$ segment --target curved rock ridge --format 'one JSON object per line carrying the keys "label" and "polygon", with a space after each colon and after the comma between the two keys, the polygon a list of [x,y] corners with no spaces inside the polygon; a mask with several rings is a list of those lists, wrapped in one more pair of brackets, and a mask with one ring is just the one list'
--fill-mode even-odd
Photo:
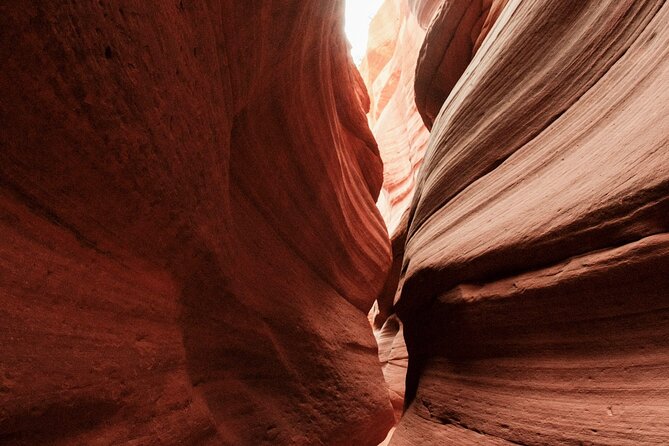
{"label": "curved rock ridge", "polygon": [[427,325],[420,334],[433,342],[423,344],[424,364],[416,397],[395,432],[391,445],[449,444],[593,444],[614,445],[667,444],[669,429],[665,421],[669,417],[667,371],[667,293],[669,289],[669,237],[666,233],[647,237],[621,247],[573,258],[558,265],[482,285],[461,285],[438,297]]}
{"label": "curved rock ridge", "polygon": [[4,444],[207,444],[254,445],[379,444],[394,421],[378,361],[377,349],[365,315],[382,288],[390,263],[389,240],[375,203],[382,184],[382,165],[362,108],[369,105],[361,80],[350,60],[343,34],[343,2],[269,1],[148,2],[125,0],[117,2],[6,2],[0,5],[0,54],[0,241],[0,441]]}
{"label": "curved rock ridge", "polygon": [[[669,353],[669,169],[669,6],[665,1],[591,1],[509,0],[436,117],[411,208],[396,310],[403,323],[410,358],[406,394],[407,409],[389,444],[394,445],[456,444],[603,444],[610,445],[667,444],[669,440]],[[429,40],[456,19],[434,20],[423,47],[435,44]]]}
{"label": "curved rock ridge", "polygon": [[437,2],[433,0],[415,0],[415,9],[423,16],[422,23],[430,23],[427,35],[421,48],[416,70],[415,89],[417,107],[427,127],[431,129],[435,118],[449,94],[467,67],[506,4],[509,0],[442,0]]}

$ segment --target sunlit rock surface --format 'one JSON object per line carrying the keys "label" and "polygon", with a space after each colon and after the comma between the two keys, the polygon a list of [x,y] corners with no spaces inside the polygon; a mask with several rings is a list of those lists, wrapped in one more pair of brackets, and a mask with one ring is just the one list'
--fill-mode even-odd
{"label": "sunlit rock surface", "polygon": [[414,84],[417,56],[425,34],[412,11],[407,0],[386,0],[371,22],[367,54],[361,65],[360,71],[369,91],[370,101],[369,122],[377,142],[384,165],[384,179],[379,206],[391,236],[398,231],[398,226],[411,201],[415,187],[415,179],[423,158],[429,134],[422,121],[415,104]]}
{"label": "sunlit rock surface", "polygon": [[0,444],[85,444],[374,445],[382,441],[394,418],[366,314],[383,285],[391,260],[387,232],[374,205],[382,184],[382,165],[362,108],[368,105],[362,82],[350,62],[342,30],[343,2],[271,1],[146,2],[128,0],[113,2],[6,1],[0,7],[0,291]]}
{"label": "sunlit rock surface", "polygon": [[[669,437],[669,233],[669,5],[662,1],[508,0],[472,58],[462,53],[462,76],[455,83],[447,76],[431,83],[454,84],[451,93],[424,93],[436,105],[422,108],[417,78],[418,109],[437,112],[411,208],[396,310],[402,321],[410,358],[406,394],[408,407],[389,444],[393,445],[594,444],[619,445],[668,444]],[[464,23],[442,8],[432,23],[423,47],[445,55],[449,49],[431,38],[449,33],[449,24]],[[460,39],[475,43],[468,28]],[[457,26],[453,37],[447,41],[459,42]]]}

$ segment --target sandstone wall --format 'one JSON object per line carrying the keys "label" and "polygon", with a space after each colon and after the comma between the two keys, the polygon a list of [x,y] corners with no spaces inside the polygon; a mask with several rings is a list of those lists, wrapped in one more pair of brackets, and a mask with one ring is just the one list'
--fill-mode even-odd
{"label": "sandstone wall", "polygon": [[[666,444],[669,440],[669,324],[669,114],[669,6],[663,1],[593,1],[509,0],[481,41],[446,8],[436,15],[426,36],[416,77],[418,109],[434,118],[429,143],[411,207],[396,310],[402,320],[410,358],[406,394],[408,409],[390,441],[392,445],[456,444],[600,444],[613,445]],[[479,42],[474,56],[452,49],[462,68],[461,76],[428,69],[426,54],[447,54],[458,41]],[[426,89],[422,79],[431,79],[430,85],[453,85],[451,91]]]}
{"label": "sandstone wall", "polygon": [[370,105],[361,80],[348,57],[343,31],[343,2],[191,0],[156,2],[124,0],[115,2],[4,1],[0,8],[0,293],[0,441],[4,444],[378,444],[393,421],[366,314],[382,287],[390,263],[389,240],[375,204],[382,182],[382,164],[362,110]]}

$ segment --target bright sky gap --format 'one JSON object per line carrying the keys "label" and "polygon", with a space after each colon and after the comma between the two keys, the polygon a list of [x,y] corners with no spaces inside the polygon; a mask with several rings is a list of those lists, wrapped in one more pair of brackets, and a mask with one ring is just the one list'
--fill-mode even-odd
{"label": "bright sky gap", "polygon": [[359,65],[365,54],[367,45],[369,25],[372,18],[384,0],[346,0],[345,27],[345,31],[349,41],[352,45],[351,52],[352,57],[357,66]]}

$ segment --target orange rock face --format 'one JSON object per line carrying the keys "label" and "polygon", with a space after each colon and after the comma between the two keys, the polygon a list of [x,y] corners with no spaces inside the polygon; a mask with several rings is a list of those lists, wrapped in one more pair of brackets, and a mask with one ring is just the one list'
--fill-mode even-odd
{"label": "orange rock face", "polygon": [[[669,444],[669,298],[669,5],[662,1],[508,1],[482,40],[472,38],[470,23],[482,20],[474,1],[457,11],[458,2],[446,2],[434,19],[424,41],[416,82],[418,109],[435,122],[411,207],[396,310],[402,321],[410,359],[406,393],[408,407],[389,444],[396,445],[604,444],[608,445]],[[446,64],[427,76],[428,54],[446,55],[433,60],[450,60],[449,51],[459,64]],[[472,7],[479,19],[464,20]],[[462,50],[480,45],[474,56]]]}
{"label": "orange rock face", "polygon": [[2,444],[378,444],[392,424],[392,412],[365,314],[381,290],[390,264],[389,240],[375,204],[382,183],[382,165],[362,108],[368,102],[358,73],[352,68],[342,30],[343,2],[269,1],[148,2],[126,0],[119,2],[9,2],[1,5],[0,144],[0,435]]}

